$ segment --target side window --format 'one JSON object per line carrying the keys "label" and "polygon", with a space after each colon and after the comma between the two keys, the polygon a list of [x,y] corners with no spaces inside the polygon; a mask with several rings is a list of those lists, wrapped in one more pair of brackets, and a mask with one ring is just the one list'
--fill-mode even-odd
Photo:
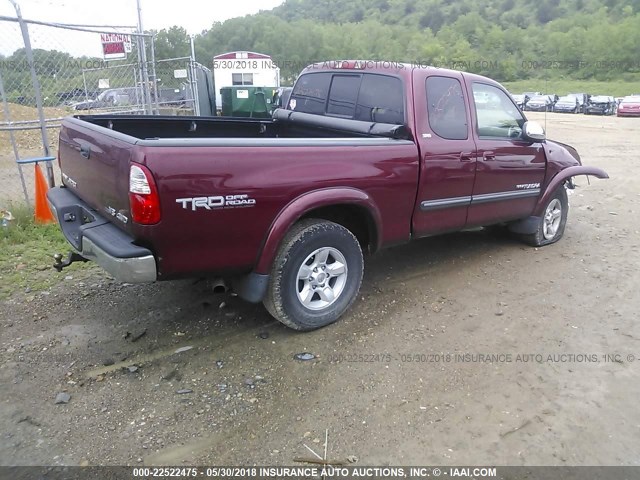
{"label": "side window", "polygon": [[468,139],[468,131],[466,107],[460,83],[458,79],[446,77],[432,76],[426,79],[426,93],[427,99],[429,124],[434,133],[440,137],[445,139],[456,140]]}
{"label": "side window", "polygon": [[397,124],[401,125],[405,123],[404,114],[404,97],[401,79],[389,76],[372,74],[365,74],[362,81],[356,107],[355,115],[355,119],[364,121]]}
{"label": "side window", "polygon": [[361,75],[334,75],[332,80],[327,107],[327,114],[332,115],[349,118],[353,118],[355,111],[357,99],[361,81]]}
{"label": "side window", "polygon": [[517,138],[521,136],[524,118],[510,97],[500,89],[494,86],[480,83],[473,83],[472,87],[477,119],[477,132],[479,137],[500,138]]}
{"label": "side window", "polygon": [[296,82],[294,89],[290,98],[289,107],[292,110],[308,113],[324,115],[325,111],[325,106],[331,81],[331,73],[313,73],[302,75]]}

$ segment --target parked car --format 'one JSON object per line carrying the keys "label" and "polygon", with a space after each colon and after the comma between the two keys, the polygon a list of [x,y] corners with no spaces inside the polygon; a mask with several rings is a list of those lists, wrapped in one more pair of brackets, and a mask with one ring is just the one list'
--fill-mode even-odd
{"label": "parked car", "polygon": [[617,110],[617,103],[614,97],[612,96],[595,95],[591,96],[588,104],[585,110],[585,114],[608,115],[614,115]]}
{"label": "parked car", "polygon": [[274,110],[278,108],[282,108],[287,109],[292,90],[292,87],[280,87],[275,90],[272,100],[272,109]]}
{"label": "parked car", "polygon": [[586,93],[571,93],[567,95],[570,96],[576,97],[578,101],[580,106],[580,113],[585,113],[586,109],[586,107],[588,104],[591,95]]}
{"label": "parked car", "polygon": [[526,104],[529,99],[529,97],[524,94],[513,94],[512,97],[517,106],[523,111]]}
{"label": "parked car", "polygon": [[628,96],[623,98],[623,99],[618,106],[617,111],[617,117],[630,116],[640,116],[640,96]]}
{"label": "parked car", "polygon": [[534,111],[552,111],[555,102],[554,95],[538,95],[533,97],[527,102],[525,106],[525,110]]}
{"label": "parked car", "polygon": [[87,98],[91,99],[95,99],[100,92],[90,91],[86,91],[80,88],[74,88],[70,90],[56,93],[56,95],[60,103],[64,105],[74,105],[81,101],[86,101]]}
{"label": "parked car", "polygon": [[[533,246],[551,245],[563,236],[568,214],[567,188],[572,188],[574,175],[608,176],[602,169],[583,166],[575,148],[546,139],[542,125],[528,120],[501,85],[483,76],[450,70],[416,68],[384,61],[365,69],[366,62],[315,63],[301,72],[290,95],[289,110],[278,109],[270,119],[165,116],[103,115],[69,117],[62,121],[59,154],[63,186],[50,189],[47,196],[60,226],[76,254],[57,264],[58,270],[79,259],[92,259],[123,282],[149,282],[189,277],[224,277],[241,299],[263,303],[272,316],[298,331],[315,329],[336,321],[357,299],[364,271],[363,254],[431,235],[475,227],[501,224]],[[478,104],[475,97],[489,100]]]}
{"label": "parked car", "polygon": [[[184,89],[176,87],[165,87],[158,89],[158,96],[157,101],[160,106],[184,106],[186,103],[186,92]],[[155,101],[155,95],[153,99]],[[142,100],[140,97],[140,103]]]}
{"label": "parked car", "polygon": [[559,98],[557,102],[554,104],[553,109],[554,112],[572,113],[579,113],[581,109],[577,98],[573,96],[564,96]]}
{"label": "parked car", "polygon": [[141,88],[131,87],[127,87],[125,88],[117,88],[105,90],[97,96],[95,100],[91,100],[76,103],[71,106],[76,110],[84,110],[135,105],[142,104],[144,97]]}

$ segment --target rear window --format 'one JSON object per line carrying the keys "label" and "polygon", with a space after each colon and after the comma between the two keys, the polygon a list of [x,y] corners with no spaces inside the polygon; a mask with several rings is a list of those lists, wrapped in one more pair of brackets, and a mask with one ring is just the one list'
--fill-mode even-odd
{"label": "rear window", "polygon": [[363,78],[359,93],[355,117],[357,120],[370,121],[393,124],[404,124],[404,98],[401,79],[383,75],[367,74]]}
{"label": "rear window", "polygon": [[315,114],[324,114],[328,94],[332,75],[329,73],[315,73],[301,76],[296,83],[292,93],[289,105],[292,110]]}
{"label": "rear window", "polygon": [[331,84],[327,109],[327,114],[350,118],[354,118],[358,93],[360,89],[361,79],[361,75],[334,75]]}
{"label": "rear window", "polygon": [[369,122],[404,124],[404,99],[402,83],[399,78],[384,75],[374,74],[327,73],[323,72],[303,75],[298,80],[293,90],[289,107],[292,110],[308,113],[354,119]]}

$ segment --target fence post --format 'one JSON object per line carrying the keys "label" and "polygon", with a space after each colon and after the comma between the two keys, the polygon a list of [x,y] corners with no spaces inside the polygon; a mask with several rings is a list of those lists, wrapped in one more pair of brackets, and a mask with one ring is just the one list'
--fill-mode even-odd
{"label": "fence post", "polygon": [[145,113],[152,114],[152,107],[149,88],[149,81],[147,60],[146,53],[146,45],[142,23],[142,16],[140,0],[137,0],[138,26],[139,40],[138,45],[142,48],[139,48],[139,57],[142,67],[141,75],[142,73],[143,90],[143,94],[145,102]]}
{"label": "fence post", "polygon": [[[9,135],[11,144],[13,149],[14,155],[19,173],[24,196],[27,205],[29,205],[29,198],[28,193],[25,182],[21,164],[17,162],[20,158],[13,130],[9,130]],[[10,113],[8,103],[6,97],[2,76],[0,71],[0,95],[2,98],[5,122],[9,125],[11,121]]]}
{"label": "fence post", "polygon": [[154,114],[159,114],[159,100],[158,83],[156,70],[155,47],[155,32],[151,37],[151,63],[153,83],[154,101]]}
{"label": "fence post", "polygon": [[[50,157],[48,133],[46,127],[40,84],[36,72],[27,24],[23,20],[20,8],[15,0],[9,0],[14,6],[21,30],[23,38],[27,60],[29,64],[34,93],[39,117],[44,157]],[[49,161],[47,164],[47,174],[49,186],[55,186],[55,181],[53,168]]]}
{"label": "fence post", "polygon": [[198,90],[197,79],[196,65],[195,56],[194,35],[190,35],[190,40],[191,54],[190,65],[192,89],[194,115],[196,116],[200,116],[199,94]]}

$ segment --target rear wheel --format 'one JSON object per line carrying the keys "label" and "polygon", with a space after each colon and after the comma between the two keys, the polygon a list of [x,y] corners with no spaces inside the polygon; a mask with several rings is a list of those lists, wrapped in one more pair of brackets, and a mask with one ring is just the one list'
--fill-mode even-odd
{"label": "rear wheel", "polygon": [[264,305],[272,316],[289,327],[298,330],[311,330],[325,326],[336,321],[351,305],[357,297],[360,287],[364,269],[362,253],[358,240],[348,229],[336,223],[315,219],[308,219],[300,222],[293,227],[283,241],[273,266]]}
{"label": "rear wheel", "polygon": [[522,239],[530,245],[538,247],[554,243],[561,239],[565,229],[568,213],[568,196],[563,184],[552,196],[548,201],[542,215],[539,219],[536,232],[532,234],[522,235]]}

